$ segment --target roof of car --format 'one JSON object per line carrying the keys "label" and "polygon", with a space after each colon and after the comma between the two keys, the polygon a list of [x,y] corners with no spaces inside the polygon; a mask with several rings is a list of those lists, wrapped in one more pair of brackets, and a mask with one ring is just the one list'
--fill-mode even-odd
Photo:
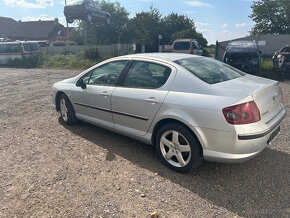
{"label": "roof of car", "polygon": [[139,54],[135,54],[123,56],[120,57],[138,58],[141,58],[154,60],[158,60],[172,62],[176,60],[188,58],[198,57],[202,57],[200,56],[190,54],[176,53],[143,53]]}
{"label": "roof of car", "polygon": [[232,41],[228,44],[231,46],[242,46],[240,45],[245,46],[254,46],[252,45],[257,46],[256,42],[254,41]]}

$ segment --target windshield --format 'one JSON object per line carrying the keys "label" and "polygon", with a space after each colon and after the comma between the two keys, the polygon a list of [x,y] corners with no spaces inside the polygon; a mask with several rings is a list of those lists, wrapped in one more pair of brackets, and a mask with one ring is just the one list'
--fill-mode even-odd
{"label": "windshield", "polygon": [[24,50],[27,51],[38,51],[39,49],[38,44],[36,43],[23,43]]}
{"label": "windshield", "polygon": [[177,50],[189,50],[190,48],[190,42],[186,42],[184,41],[182,42],[175,42],[174,45],[174,49]]}
{"label": "windshield", "polygon": [[212,59],[200,57],[193,57],[195,58],[190,58],[182,59],[174,61],[176,63],[180,65],[205,82],[211,84],[213,84],[233,79],[238,78],[245,75],[245,73],[234,68],[221,62]]}

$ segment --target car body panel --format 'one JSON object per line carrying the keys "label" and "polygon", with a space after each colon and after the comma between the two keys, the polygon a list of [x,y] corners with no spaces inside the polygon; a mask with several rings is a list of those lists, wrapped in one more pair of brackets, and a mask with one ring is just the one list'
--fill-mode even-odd
{"label": "car body panel", "polygon": [[256,42],[254,41],[233,41],[228,44],[223,56],[222,59],[223,62],[248,73],[254,73],[258,70],[260,62],[260,53],[259,48]]}
{"label": "car body panel", "polygon": [[112,114],[110,113],[111,109],[111,96],[116,87],[111,87],[91,85],[87,85],[85,89],[75,86],[71,90],[71,94],[70,98],[76,113],[76,117],[80,114],[100,120],[107,122],[113,127],[114,127]]}
{"label": "car body panel", "polygon": [[276,51],[272,58],[273,62],[273,67],[277,69],[275,70],[285,70],[290,69],[290,46],[288,45],[283,47],[278,51]]}
{"label": "car body panel", "polygon": [[[227,162],[240,162],[253,157],[262,151],[266,146],[271,135],[280,125],[286,113],[286,109],[281,100],[281,90],[277,81],[258,77],[247,74],[238,78],[214,84],[209,84],[201,80],[185,69],[172,61],[184,58],[204,57],[182,54],[152,54],[128,55],[111,59],[101,63],[85,71],[76,77],[56,83],[52,89],[52,93],[54,104],[56,99],[55,95],[60,91],[66,94],[73,103],[77,100],[73,96],[77,81],[82,75],[103,64],[118,60],[137,60],[148,61],[165,65],[170,67],[172,71],[167,81],[162,87],[155,89],[140,89],[123,87],[122,84],[112,87],[101,87],[95,88],[97,96],[105,90],[109,94],[108,98],[100,100],[106,104],[101,106],[90,96],[88,104],[105,109],[99,114],[82,113],[76,113],[79,119],[101,126],[149,144],[154,144],[154,131],[157,124],[165,120],[174,120],[184,124],[193,132],[198,139],[203,149],[204,159],[209,160]],[[255,100],[261,114],[261,120],[254,123],[239,125],[232,125],[227,122],[222,112],[222,108]],[[158,102],[145,101],[153,96]],[[78,108],[73,105],[78,112]]]}
{"label": "car body panel", "polygon": [[177,53],[182,53],[198,55],[202,55],[202,50],[197,40],[193,39],[178,39],[173,42],[172,48],[172,52]]}
{"label": "car body panel", "polygon": [[87,20],[89,14],[90,15],[91,15],[94,20],[97,21],[105,21],[108,17],[110,20],[111,16],[107,11],[103,11],[98,4],[98,3],[92,0],[85,0],[83,1],[79,1],[74,4],[69,4],[64,7],[64,13],[68,21],[71,21],[75,19],[86,20]]}

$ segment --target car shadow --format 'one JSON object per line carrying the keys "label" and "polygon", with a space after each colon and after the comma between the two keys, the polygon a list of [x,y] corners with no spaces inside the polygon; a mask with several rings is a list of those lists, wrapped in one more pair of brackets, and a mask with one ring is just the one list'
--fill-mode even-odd
{"label": "car shadow", "polygon": [[116,133],[82,122],[76,124],[71,126],[66,125],[59,119],[60,124],[73,133],[103,148],[108,150],[106,160],[113,161],[117,155],[122,157],[142,168],[149,170],[170,181],[183,187],[218,206],[226,209],[240,216],[269,216],[280,217],[289,215],[289,154],[268,148],[255,158],[246,162],[238,164],[225,164],[210,162],[205,162],[202,166],[197,169],[185,174],[181,174],[171,170],[164,166],[159,160],[156,155],[155,148]]}

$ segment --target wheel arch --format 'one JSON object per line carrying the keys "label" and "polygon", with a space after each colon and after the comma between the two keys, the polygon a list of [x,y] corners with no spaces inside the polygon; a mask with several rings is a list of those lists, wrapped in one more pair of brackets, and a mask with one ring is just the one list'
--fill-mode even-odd
{"label": "wheel arch", "polygon": [[192,128],[190,128],[188,124],[185,123],[187,122],[174,118],[164,118],[160,120],[159,120],[154,126],[152,133],[151,142],[154,146],[155,144],[156,138],[158,130],[159,129],[163,126],[169,123],[176,123],[180,124],[190,131],[196,139],[198,142],[201,148],[202,152],[203,152],[204,145],[203,147],[203,141],[200,135],[196,129]]}
{"label": "wheel arch", "polygon": [[61,95],[64,94],[68,99],[68,97],[63,91],[59,91],[56,93],[55,102],[56,110],[59,111],[60,111],[60,107],[59,100]]}

